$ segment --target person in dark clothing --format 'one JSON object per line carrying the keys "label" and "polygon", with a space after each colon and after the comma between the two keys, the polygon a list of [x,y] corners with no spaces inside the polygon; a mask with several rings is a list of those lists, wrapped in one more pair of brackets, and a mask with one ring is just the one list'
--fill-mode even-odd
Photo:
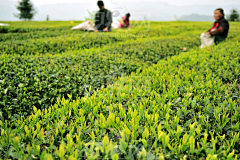
{"label": "person in dark clothing", "polygon": [[216,19],[215,23],[214,23],[212,28],[208,30],[209,31],[205,34],[208,35],[215,36],[215,44],[217,44],[223,41],[227,38],[229,29],[229,25],[228,21],[224,18],[225,15],[223,9],[219,8],[215,10],[214,15],[215,21]]}
{"label": "person in dark clothing", "polygon": [[96,13],[95,18],[95,32],[102,31],[106,32],[111,31],[112,31],[111,25],[112,23],[112,13],[108,10],[104,8],[104,4],[103,1],[99,0],[97,3],[98,6],[100,10]]}

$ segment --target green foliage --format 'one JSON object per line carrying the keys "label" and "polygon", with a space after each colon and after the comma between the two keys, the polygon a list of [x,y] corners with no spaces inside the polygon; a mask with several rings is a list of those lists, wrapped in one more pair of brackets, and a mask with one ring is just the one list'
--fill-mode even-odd
{"label": "green foliage", "polygon": [[[34,33],[37,31],[45,31],[51,33],[61,31],[70,32],[69,28],[70,29],[73,25],[71,22],[59,21],[40,21],[42,22],[34,21],[22,21],[18,22],[4,22],[10,24],[10,26],[6,27],[0,27],[0,33]],[[77,23],[81,23],[83,21],[74,21]],[[17,36],[22,35],[20,34],[16,34]]]}
{"label": "green foliage", "polygon": [[230,12],[229,19],[228,17],[229,21],[239,21],[240,19],[239,20],[240,16],[239,13],[236,9],[232,9]]}
{"label": "green foliage", "polygon": [[[96,92],[91,96],[87,96],[72,102],[71,100],[59,99],[55,105],[47,109],[37,110],[35,107],[33,115],[13,123],[7,123],[1,122],[1,152],[3,158],[20,157],[22,158],[32,156],[39,158],[47,153],[60,159],[66,158],[70,155],[78,159],[105,158],[117,158],[146,157],[164,157],[167,159],[179,159],[185,157],[198,159],[202,158],[213,159],[231,159],[239,157],[239,99],[234,98],[234,95],[239,96],[239,89],[238,82],[234,81],[225,82],[219,75],[224,75],[226,70],[226,78],[239,79],[239,64],[237,63],[240,52],[236,49],[240,42],[233,42],[205,50],[199,50],[183,53],[165,60],[161,60],[158,64],[138,71],[130,76],[120,78],[114,85]],[[151,83],[139,83],[141,79],[145,82],[151,78]],[[185,108],[190,111],[185,114]],[[14,126],[17,129],[10,129]],[[230,68],[236,68],[234,71]]]}
{"label": "green foliage", "polygon": [[91,11],[88,10],[88,12],[89,16],[84,19],[87,20],[91,20],[93,23],[95,20],[95,16],[98,11],[99,10]]}
{"label": "green foliage", "polygon": [[33,19],[33,18],[36,13],[36,12],[32,3],[31,0],[22,0],[18,2],[17,10],[20,12],[18,15],[14,15],[20,19],[29,20]]}
{"label": "green foliage", "polygon": [[[199,45],[198,40],[190,38],[185,38],[185,41],[180,41],[180,39],[167,39],[163,40],[159,39],[143,41],[139,41],[132,43],[127,42],[122,44],[121,46],[109,47],[102,49],[86,51],[84,53],[74,52],[65,53],[64,55],[58,55],[54,56],[48,55],[42,57],[30,56],[20,57],[19,55],[13,56],[2,56],[2,67],[0,70],[1,74],[0,78],[5,82],[1,86],[2,94],[0,93],[2,102],[1,106],[3,110],[3,117],[14,119],[18,117],[17,113],[21,112],[25,115],[30,114],[33,106],[34,106],[40,109],[47,108],[56,102],[57,97],[63,97],[68,98],[68,95],[72,95],[72,99],[86,95],[86,91],[90,86],[94,91],[113,83],[113,78],[121,76],[123,74],[128,75],[132,72],[134,72],[144,64],[149,65],[153,63],[157,63],[160,59],[166,58],[181,53],[183,46],[188,47]],[[73,84],[68,84],[71,80]],[[7,89],[7,93],[3,91]],[[14,115],[11,117],[7,117],[10,115]],[[19,85],[23,85],[20,88]]]}
{"label": "green foliage", "polygon": [[[56,22],[41,22],[42,26],[46,25],[43,31],[39,30],[39,25],[26,26],[27,33],[7,33],[0,43],[1,50],[0,63],[0,158],[6,159],[145,159],[240,159],[239,128],[240,97],[239,74],[240,66],[239,61],[240,53],[238,48],[239,44],[239,26],[235,23],[230,23],[231,27],[228,42],[203,49],[199,49],[199,30],[209,27],[211,23],[201,23],[177,22],[151,22],[151,28],[143,36],[139,36],[144,27],[136,27],[131,30],[116,30],[111,33],[91,33],[84,36],[85,32],[69,32],[70,25],[59,22],[59,29]],[[22,43],[25,47],[13,50],[13,45]],[[49,47],[48,51],[41,50],[41,46]],[[57,33],[52,33],[51,26],[56,29]],[[125,36],[120,36],[123,31],[129,33]],[[17,42],[12,41],[10,37],[14,37]],[[34,32],[39,38],[34,39]],[[57,51],[61,46],[62,52]],[[66,37],[62,37],[66,30]],[[86,43],[88,47],[81,47]],[[55,42],[57,46],[51,45]]]}

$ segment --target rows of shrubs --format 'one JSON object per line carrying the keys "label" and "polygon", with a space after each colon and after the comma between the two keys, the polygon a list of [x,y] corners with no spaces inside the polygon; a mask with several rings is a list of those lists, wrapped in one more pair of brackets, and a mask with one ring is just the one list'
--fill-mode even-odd
{"label": "rows of shrubs", "polygon": [[[181,33],[179,29],[169,31],[166,29],[159,30],[158,28],[150,30],[152,31],[139,33],[137,29],[130,32],[125,31],[113,33],[104,33],[106,34],[100,33],[99,34],[84,32],[71,32],[67,31],[66,33],[62,31],[60,32],[32,32],[25,35],[19,34],[15,35],[9,34],[1,39],[3,40],[0,44],[0,49],[2,54],[16,54],[20,55],[33,54],[42,54],[51,53],[49,54],[63,53],[70,50],[79,50],[101,47],[107,45],[112,45],[118,42],[123,42],[131,40],[138,40],[144,38],[162,37],[163,38],[170,35],[175,36]],[[33,37],[29,39],[28,36],[40,37],[35,39]],[[186,33],[189,38],[190,31]],[[168,34],[165,33],[168,32]]]}
{"label": "rows of shrubs", "polygon": [[[236,159],[240,157],[239,148],[240,144],[239,139],[239,103],[239,77],[240,65],[239,61],[240,53],[238,47],[239,29],[235,23],[231,26],[228,42],[202,50],[196,48],[200,45],[199,36],[199,31],[205,28],[209,23],[198,24],[189,22],[170,22],[162,23],[152,22],[150,31],[144,26],[130,30],[120,30],[105,34],[99,33],[69,32],[64,36],[65,31],[69,30],[70,25],[65,26],[65,21],[60,24],[50,22],[52,26],[47,29],[47,23],[42,23],[45,29],[40,29],[36,22],[22,37],[16,33],[7,33],[4,40],[0,43],[0,139],[0,157],[6,159],[127,159]],[[50,31],[59,25],[59,36],[56,32],[51,39]],[[34,40],[34,33],[39,33],[39,38]],[[16,40],[10,40],[13,35],[16,34]],[[22,29],[29,27],[22,25]],[[143,34],[142,29],[146,29]]]}
{"label": "rows of shrubs", "polygon": [[9,24],[9,26],[0,26],[0,33],[8,34],[9,33],[17,33],[17,34],[33,32],[38,31],[49,31],[51,32],[64,30],[68,30],[75,25],[82,22],[83,21],[74,21],[76,22],[70,21],[47,21],[43,22],[31,21],[19,21],[15,22],[9,21],[11,22],[6,21],[4,22],[0,22],[3,23]]}
{"label": "rows of shrubs", "polygon": [[239,93],[240,89],[239,82],[239,72],[240,66],[239,59],[240,53],[238,47],[240,42],[227,42],[211,48],[191,50],[160,61],[156,64],[140,69],[128,76],[120,77],[114,84],[91,93],[91,86],[87,91],[87,96],[73,100],[70,94],[68,101],[64,98],[58,98],[56,104],[49,108],[40,110],[34,107],[32,115],[28,117],[22,117],[13,123],[6,123],[0,121],[1,130],[0,143],[0,154],[2,158],[29,159],[33,158],[40,159],[144,159],[217,159],[239,159],[240,153],[239,133],[240,129],[239,104]]}
{"label": "rows of shrubs", "polygon": [[100,89],[102,86],[105,87],[113,83],[114,79],[123,75],[129,75],[138,69],[148,65],[155,64],[160,60],[176,55],[183,51],[184,47],[189,48],[194,47],[199,45],[199,41],[195,38],[185,37],[184,40],[179,38],[166,39],[140,40],[132,42],[121,43],[119,46],[111,46],[99,49],[94,49],[82,51],[78,51],[70,52],[53,56],[48,54],[39,56],[2,55],[0,63],[0,103],[2,115],[0,115],[0,119],[17,119],[21,116],[19,113],[26,115],[30,115],[34,105],[38,109],[43,109],[55,104],[58,97],[63,97],[67,99],[69,94],[74,99],[85,96],[87,91],[90,87],[94,90]]}

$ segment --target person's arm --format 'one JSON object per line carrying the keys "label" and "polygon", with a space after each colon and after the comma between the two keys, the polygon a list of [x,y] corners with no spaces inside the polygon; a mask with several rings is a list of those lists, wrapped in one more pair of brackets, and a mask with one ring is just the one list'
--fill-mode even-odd
{"label": "person's arm", "polygon": [[124,16],[120,21],[121,27],[125,27],[125,21],[124,23],[125,19]]}
{"label": "person's arm", "polygon": [[95,14],[95,31],[99,31],[98,30],[100,23],[100,16],[98,12]]}
{"label": "person's arm", "polygon": [[106,30],[107,30],[111,27],[112,23],[112,13],[109,11],[107,11],[107,16],[106,14],[107,18],[107,23],[105,24],[106,26]]}
{"label": "person's arm", "polygon": [[128,27],[126,23],[127,19],[124,19],[124,25],[123,23],[124,27]]}
{"label": "person's arm", "polygon": [[224,32],[224,31],[223,27],[219,27],[219,28],[213,31],[211,31],[208,33],[212,36],[220,34]]}
{"label": "person's arm", "polygon": [[[211,32],[209,31],[214,27],[210,28],[207,32],[207,33]],[[214,22],[214,24],[213,27],[215,24]]]}
{"label": "person's arm", "polygon": [[204,34],[206,35],[210,35],[210,30],[212,29],[210,29]]}
{"label": "person's arm", "polygon": [[206,35],[210,34],[210,29],[204,34],[208,34]]}
{"label": "person's arm", "polygon": [[213,35],[211,36],[216,35],[223,33],[226,29],[227,31],[228,25],[228,23],[227,22],[223,22],[223,23],[220,24],[222,25],[218,26],[220,27],[213,31],[210,31],[210,35]]}
{"label": "person's arm", "polygon": [[213,27],[208,30],[205,34],[207,35],[211,35],[210,34],[211,29],[213,29],[215,27],[216,21],[213,25]]}
{"label": "person's arm", "polygon": [[212,28],[211,28],[206,32],[210,32]]}

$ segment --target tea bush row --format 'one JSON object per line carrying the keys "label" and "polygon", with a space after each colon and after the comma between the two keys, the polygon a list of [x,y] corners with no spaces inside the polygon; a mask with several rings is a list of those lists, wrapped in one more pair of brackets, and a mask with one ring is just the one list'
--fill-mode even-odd
{"label": "tea bush row", "polygon": [[180,53],[184,47],[191,48],[199,45],[199,41],[197,39],[188,37],[183,40],[179,38],[171,39],[138,40],[138,41],[122,43],[115,46],[107,47],[99,49],[93,49],[81,51],[77,51],[56,55],[29,56],[9,55],[5,55],[1,56],[0,66],[0,103],[2,115],[0,115],[0,119],[14,119],[20,117],[20,113],[26,116],[31,113],[33,106],[37,107],[39,109],[47,108],[55,103],[58,97],[62,98],[63,97],[68,98],[68,93],[74,99],[85,96],[87,91],[91,85],[92,90],[95,90],[113,83],[114,77],[119,77],[123,75],[128,75],[140,68],[156,63],[160,60]]}
{"label": "tea bush row", "polygon": [[[168,58],[144,69],[140,69],[128,76],[119,78],[114,84],[96,91],[90,96],[91,87],[86,96],[73,101],[58,98],[57,103],[48,109],[39,110],[35,107],[31,116],[22,118],[12,123],[1,121],[0,153],[3,158],[73,159],[95,159],[99,158],[116,160],[121,159],[200,159],[238,159],[240,155],[239,130],[240,132],[239,101],[235,96],[239,97],[239,74],[240,66],[239,59],[240,53],[238,47],[240,42],[228,42],[203,50],[197,49]],[[222,78],[230,79],[227,83]]]}

